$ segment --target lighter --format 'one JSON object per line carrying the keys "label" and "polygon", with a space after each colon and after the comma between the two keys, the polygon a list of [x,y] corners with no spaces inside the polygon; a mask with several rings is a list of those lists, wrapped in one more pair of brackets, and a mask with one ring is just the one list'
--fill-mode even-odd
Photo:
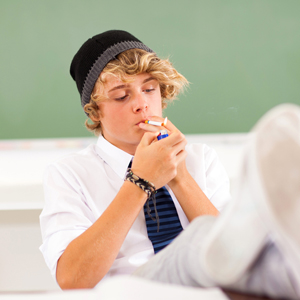
{"label": "lighter", "polygon": [[165,128],[164,130],[160,130],[160,133],[157,137],[158,140],[160,140],[164,138],[168,137],[168,132]]}

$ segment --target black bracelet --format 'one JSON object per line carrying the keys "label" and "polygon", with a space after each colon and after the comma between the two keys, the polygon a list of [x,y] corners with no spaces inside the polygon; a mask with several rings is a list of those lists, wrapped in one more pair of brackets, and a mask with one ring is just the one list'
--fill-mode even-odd
{"label": "black bracelet", "polygon": [[150,197],[154,192],[155,194],[155,188],[154,184],[146,180],[145,180],[134,174],[130,168],[128,168],[127,171],[126,175],[125,180],[129,181],[133,183],[139,187],[144,191],[147,193],[148,197]]}
{"label": "black bracelet", "polygon": [[[148,197],[146,203],[146,205],[147,213],[152,220],[157,222],[157,232],[159,232],[159,226],[160,224],[156,206],[156,196],[155,198],[156,190],[154,184],[150,182],[139,177],[138,175],[134,174],[130,168],[128,168],[127,171],[124,181],[129,181],[133,183],[147,193]],[[149,204],[149,200],[151,199],[152,201],[154,206],[155,214],[155,219],[151,214],[151,210]]]}

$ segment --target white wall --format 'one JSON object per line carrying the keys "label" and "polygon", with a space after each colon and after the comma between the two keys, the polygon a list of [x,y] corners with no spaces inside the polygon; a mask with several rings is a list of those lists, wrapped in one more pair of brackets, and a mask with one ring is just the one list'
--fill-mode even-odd
{"label": "white wall", "polygon": [[41,237],[38,217],[41,211],[40,209],[35,210],[0,210],[0,238],[1,242],[0,255],[0,291],[30,291],[53,290],[58,289],[56,284],[46,266],[43,258],[38,248],[41,243]]}

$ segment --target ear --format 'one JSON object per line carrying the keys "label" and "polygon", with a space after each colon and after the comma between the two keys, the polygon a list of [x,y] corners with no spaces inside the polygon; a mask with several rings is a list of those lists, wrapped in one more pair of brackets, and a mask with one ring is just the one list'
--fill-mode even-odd
{"label": "ear", "polygon": [[93,109],[89,114],[90,119],[95,123],[99,123],[100,121],[100,112],[99,108],[98,110]]}
{"label": "ear", "polygon": [[88,115],[89,118],[95,123],[99,123],[100,121],[100,111],[98,105],[94,103],[89,103],[85,105],[84,110]]}

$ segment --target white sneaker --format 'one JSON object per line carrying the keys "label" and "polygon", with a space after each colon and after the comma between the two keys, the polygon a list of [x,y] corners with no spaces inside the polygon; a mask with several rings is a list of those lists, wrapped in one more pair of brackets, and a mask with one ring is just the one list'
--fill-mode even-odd
{"label": "white sneaker", "polygon": [[219,217],[215,225],[209,234],[204,246],[204,251],[200,255],[200,259],[208,275],[219,284],[223,286],[229,285],[237,281],[251,265],[264,246],[267,235],[274,234],[277,241],[285,256],[289,257],[290,263],[294,265],[296,280],[300,283],[300,146],[300,107],[290,104],[284,104],[273,109],[262,118],[254,128],[251,138],[245,149],[243,164],[241,168],[239,183],[239,189],[233,200]]}
{"label": "white sneaker", "polygon": [[281,251],[285,260],[292,271],[298,292],[300,295],[300,107],[291,104],[278,106],[260,122],[255,129],[257,132],[256,144],[257,162],[262,183],[264,187],[265,198],[262,204],[261,217],[266,220],[274,239],[274,242]]}

